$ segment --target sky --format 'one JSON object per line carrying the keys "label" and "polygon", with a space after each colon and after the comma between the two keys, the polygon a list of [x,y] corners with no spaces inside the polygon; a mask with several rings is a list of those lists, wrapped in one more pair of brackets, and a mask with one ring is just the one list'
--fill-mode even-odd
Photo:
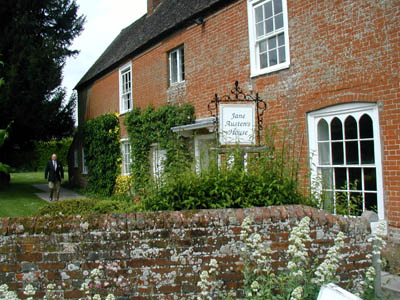
{"label": "sky", "polygon": [[79,7],[79,15],[86,15],[86,22],[84,25],[84,29],[80,36],[75,39],[70,49],[81,51],[77,56],[67,59],[64,69],[62,85],[67,88],[67,100],[73,89],[86,72],[94,63],[119,33],[123,29],[145,14],[147,10],[147,0],[76,0]]}

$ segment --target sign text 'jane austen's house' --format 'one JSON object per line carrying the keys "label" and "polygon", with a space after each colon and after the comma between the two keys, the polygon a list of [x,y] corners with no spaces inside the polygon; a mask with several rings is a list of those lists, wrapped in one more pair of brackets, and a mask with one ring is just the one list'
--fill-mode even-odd
{"label": "sign text 'jane austen's house'", "polygon": [[[394,236],[400,237],[400,2],[395,0],[308,1],[301,0],[148,0],[148,13],[123,30],[77,84],[78,98],[78,121],[81,126],[85,121],[110,112],[119,112],[121,125],[121,147],[124,159],[129,157],[130,146],[123,120],[132,107],[160,106],[167,103],[173,104],[190,103],[195,107],[196,122],[172,130],[192,138],[194,154],[207,149],[207,145],[215,143],[216,136],[213,131],[216,120],[207,107],[216,93],[223,94],[231,90],[236,80],[242,89],[255,96],[256,91],[267,106],[262,116],[263,125],[296,126],[297,145],[301,145],[304,160],[309,160],[313,179],[318,176],[328,183],[323,189],[334,198],[338,189],[342,191],[347,182],[357,182],[356,188],[346,191],[361,194],[363,209],[376,208],[380,219],[386,219]],[[229,105],[221,105],[225,121],[220,124],[233,134],[255,129],[254,108],[245,105],[242,115],[234,115]],[[70,163],[70,174],[78,184],[84,184],[87,171],[81,143],[77,138],[73,145],[74,156]],[[252,137],[243,135],[244,142],[253,143]],[[152,155],[156,159],[162,155]]]}

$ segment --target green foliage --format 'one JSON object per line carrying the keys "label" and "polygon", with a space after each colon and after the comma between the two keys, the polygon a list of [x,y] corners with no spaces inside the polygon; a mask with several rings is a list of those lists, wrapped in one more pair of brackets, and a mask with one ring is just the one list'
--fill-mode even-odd
{"label": "green foliage", "polygon": [[118,196],[121,195],[127,195],[131,194],[132,184],[132,180],[131,176],[123,175],[118,175],[114,188],[114,190],[113,194]]}
{"label": "green foliage", "polygon": [[125,201],[121,201],[114,199],[107,199],[85,198],[80,199],[66,200],[51,203],[44,206],[39,209],[36,214],[38,216],[47,216],[85,215],[100,214],[123,213],[132,212],[141,210],[141,206],[136,203],[129,203]]}
{"label": "green foliage", "polygon": [[259,206],[298,204],[314,205],[309,197],[305,197],[298,179],[299,163],[290,145],[286,144],[284,150],[280,145],[283,140],[277,140],[276,135],[271,129],[267,134],[265,138],[266,147],[257,154],[248,154],[246,170],[243,166],[243,155],[238,147],[225,154],[225,158],[234,157],[234,163],[231,167],[228,163],[218,167],[216,154],[214,154],[207,169],[203,170],[199,173],[189,166],[184,168],[181,162],[180,169],[176,169],[165,172],[160,184],[151,183],[147,185],[142,194],[144,205],[147,210],[175,210],[221,208],[237,208]]}
{"label": "green foliage", "polygon": [[[0,89],[0,128],[4,128],[11,120],[15,120],[14,133],[8,143],[6,156],[17,145],[25,150],[32,146],[32,141],[39,140],[49,140],[48,136],[59,138],[64,133],[58,131],[62,122],[60,113],[66,106],[61,105],[66,92],[59,88],[62,80],[62,71],[66,59],[78,53],[78,51],[70,49],[73,41],[83,30],[84,17],[78,15],[78,5],[76,0],[50,0],[36,1],[14,0],[3,0],[0,9],[0,19],[3,23],[0,27],[0,46],[1,60],[5,63],[0,69],[0,78],[4,78],[4,83]],[[69,119],[68,124],[73,124],[73,119]],[[68,127],[69,132],[74,128]]]}
{"label": "green foliage", "polygon": [[66,167],[67,163],[67,158],[68,152],[72,142],[72,138],[68,138],[58,141],[49,141],[47,142],[43,141],[35,142],[34,146],[34,150],[35,160],[33,164],[34,167],[40,170],[44,170],[46,164],[50,159],[53,153],[57,154],[57,157]]}
{"label": "green foliage", "polygon": [[110,200],[106,200],[88,199],[85,198],[81,199],[67,200],[55,202],[47,205],[38,210],[37,215],[42,216],[48,215],[48,216],[71,215],[81,215],[100,214],[104,214],[118,212],[122,211],[126,206],[123,202]]}
{"label": "green foliage", "polygon": [[[181,138],[171,131],[171,127],[183,125],[194,122],[194,107],[187,104],[181,106],[165,105],[156,110],[152,106],[142,110],[139,108],[134,108],[126,117],[125,122],[131,143],[132,147],[131,155],[133,160],[131,168],[134,188],[136,192],[144,188],[150,180],[150,166],[149,159],[151,144],[158,143],[160,148],[168,150],[165,165],[166,171],[179,168],[178,164],[190,161],[186,147]],[[180,159],[184,157],[187,159]]]}
{"label": "green foliage", "polygon": [[84,137],[83,144],[85,151],[86,164],[88,167],[88,190],[90,192],[105,196],[110,196],[113,191],[116,179],[119,173],[119,164],[121,160],[120,141],[120,131],[119,118],[117,114],[106,114],[86,122],[83,129],[83,135]]}

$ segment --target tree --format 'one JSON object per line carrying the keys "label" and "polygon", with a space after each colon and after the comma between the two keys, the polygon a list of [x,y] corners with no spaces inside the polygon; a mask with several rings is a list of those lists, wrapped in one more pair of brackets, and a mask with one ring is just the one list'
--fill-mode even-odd
{"label": "tree", "polygon": [[[74,55],[79,52],[70,49],[73,39],[79,35],[83,29],[84,17],[77,14],[78,6],[75,0],[4,0],[0,6],[0,48],[1,58],[4,64],[0,69],[0,76],[5,82],[0,90],[0,128],[5,128],[10,122],[14,121],[12,133],[8,142],[9,146],[25,149],[30,146],[32,141],[54,138],[62,138],[72,133],[74,123],[73,119],[74,97],[66,105],[62,105],[65,95],[65,90],[59,88],[62,78],[62,71],[66,58]],[[59,123],[56,118],[62,118]]]}

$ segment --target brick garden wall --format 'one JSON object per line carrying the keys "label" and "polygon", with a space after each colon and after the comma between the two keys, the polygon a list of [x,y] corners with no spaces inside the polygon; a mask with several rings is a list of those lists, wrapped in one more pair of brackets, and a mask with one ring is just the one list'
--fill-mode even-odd
{"label": "brick garden wall", "polygon": [[51,282],[63,288],[65,298],[78,298],[83,296],[79,289],[84,277],[84,272],[89,271],[98,265],[97,260],[106,262],[119,261],[123,274],[131,279],[129,299],[194,299],[199,290],[196,286],[201,270],[207,267],[210,259],[214,258],[219,262],[222,279],[227,289],[237,291],[241,278],[239,259],[239,239],[242,221],[247,215],[254,220],[253,226],[270,244],[272,251],[272,266],[285,266],[283,251],[287,249],[290,229],[304,216],[310,216],[313,258],[326,251],[338,231],[343,231],[346,237],[345,258],[340,268],[343,278],[356,274],[368,265],[365,256],[368,248],[366,241],[369,234],[369,225],[365,219],[357,218],[341,218],[313,208],[300,206],[262,208],[143,213],[81,217],[77,216],[52,218],[48,217],[36,218],[0,219],[0,283],[7,282],[12,289],[22,289],[29,281],[39,288]]}

